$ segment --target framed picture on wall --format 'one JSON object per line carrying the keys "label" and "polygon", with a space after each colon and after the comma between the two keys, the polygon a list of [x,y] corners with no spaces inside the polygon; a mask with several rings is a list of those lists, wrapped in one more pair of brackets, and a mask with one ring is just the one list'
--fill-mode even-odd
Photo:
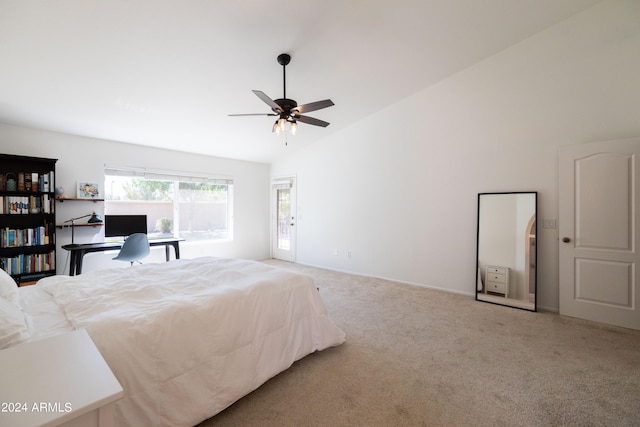
{"label": "framed picture on wall", "polygon": [[77,198],[87,199],[91,199],[100,198],[99,184],[97,183],[79,181],[77,188]]}

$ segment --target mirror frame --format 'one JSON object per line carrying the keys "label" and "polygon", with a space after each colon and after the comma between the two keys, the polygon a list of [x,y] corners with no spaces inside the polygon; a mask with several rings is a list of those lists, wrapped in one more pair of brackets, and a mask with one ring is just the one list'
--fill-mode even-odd
{"label": "mirror frame", "polygon": [[[475,300],[500,305],[507,306],[529,311],[537,311],[537,307],[538,297],[537,293],[538,283],[537,267],[538,253],[537,248],[538,218],[538,191],[515,191],[513,192],[498,192],[478,193],[477,206],[476,266]],[[501,301],[501,297],[491,295],[483,298],[486,293],[484,290],[485,282],[482,282],[483,290],[478,289],[482,279],[480,268],[481,209],[481,202],[482,196],[503,195],[525,195],[530,194],[534,196],[534,214],[535,220],[533,225],[535,233],[533,239],[534,243],[534,269],[533,274],[534,282],[534,299],[533,304],[527,302],[519,303],[520,300],[504,297],[505,301]]]}

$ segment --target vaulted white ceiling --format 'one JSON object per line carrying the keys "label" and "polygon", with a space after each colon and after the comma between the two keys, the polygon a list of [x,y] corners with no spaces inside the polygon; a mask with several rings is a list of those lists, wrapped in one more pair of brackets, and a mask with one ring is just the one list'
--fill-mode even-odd
{"label": "vaulted white ceiling", "polygon": [[[269,162],[318,140],[519,42],[599,2],[595,0],[303,0],[296,2],[277,0],[55,0],[0,0],[0,122],[85,136],[259,162]],[[332,123],[326,128],[300,124],[298,135],[286,139],[271,134],[273,117],[227,117],[231,113],[267,113],[271,110],[250,91],[260,89],[273,99],[282,97],[282,68],[275,59],[283,51],[293,56],[287,70],[287,96],[301,104],[329,98],[337,105],[307,115]]]}

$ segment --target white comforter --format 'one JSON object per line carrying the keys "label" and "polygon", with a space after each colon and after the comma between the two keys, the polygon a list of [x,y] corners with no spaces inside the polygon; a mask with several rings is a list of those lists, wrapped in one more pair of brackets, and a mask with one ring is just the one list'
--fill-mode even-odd
{"label": "white comforter", "polygon": [[251,261],[208,257],[100,271],[72,277],[55,276],[41,280],[37,285],[52,296],[75,328],[86,328],[98,348],[125,390],[125,398],[116,404],[116,421],[118,426],[191,426],[219,412],[307,354],[343,343],[346,335],[331,321],[311,277]]}

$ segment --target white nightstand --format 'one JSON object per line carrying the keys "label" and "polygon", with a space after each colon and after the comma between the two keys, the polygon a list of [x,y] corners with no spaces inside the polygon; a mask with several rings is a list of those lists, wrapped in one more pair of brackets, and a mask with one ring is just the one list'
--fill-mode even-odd
{"label": "white nightstand", "polygon": [[18,427],[45,426],[86,427],[90,426],[113,427],[113,403],[124,395],[124,391],[85,330],[77,330],[37,341],[22,344],[0,351],[0,425],[7,427],[14,426]]}
{"label": "white nightstand", "polygon": [[485,293],[489,292],[497,294],[501,294],[506,297],[509,295],[509,274],[510,270],[509,267],[488,265],[487,264],[485,272]]}

